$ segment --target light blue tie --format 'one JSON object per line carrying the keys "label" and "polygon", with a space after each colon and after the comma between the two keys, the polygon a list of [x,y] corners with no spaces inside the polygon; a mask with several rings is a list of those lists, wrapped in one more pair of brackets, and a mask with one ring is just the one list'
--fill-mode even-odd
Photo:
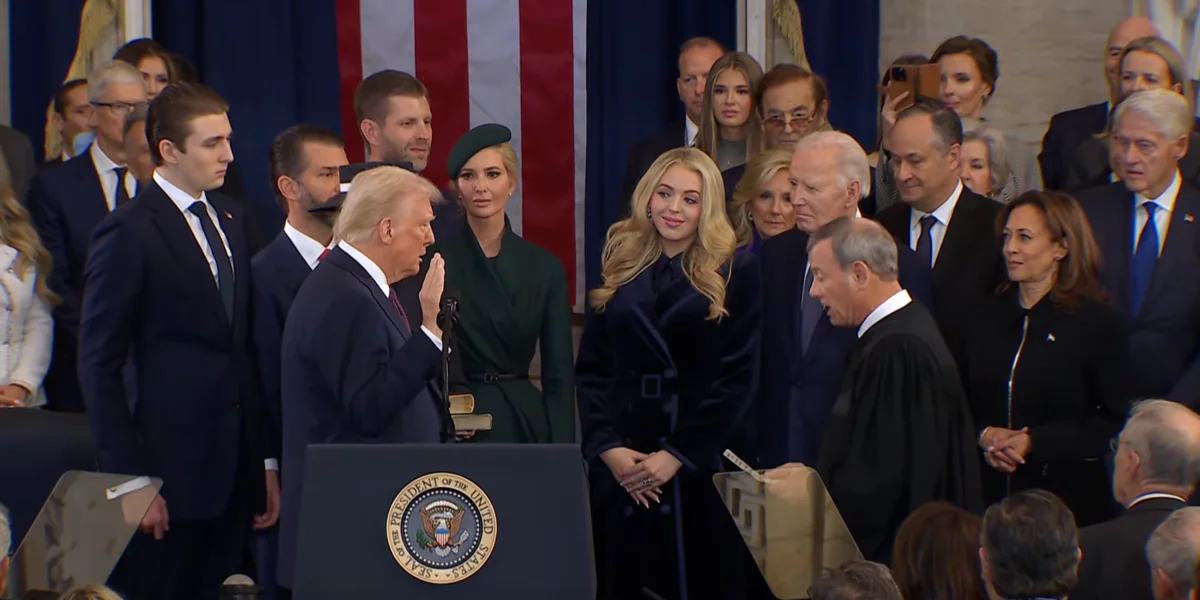
{"label": "light blue tie", "polygon": [[1148,202],[1142,205],[1145,209],[1147,214],[1147,220],[1140,234],[1131,263],[1130,281],[1130,308],[1133,315],[1137,314],[1143,301],[1150,282],[1159,253],[1159,236],[1155,216],[1159,206],[1153,202]]}

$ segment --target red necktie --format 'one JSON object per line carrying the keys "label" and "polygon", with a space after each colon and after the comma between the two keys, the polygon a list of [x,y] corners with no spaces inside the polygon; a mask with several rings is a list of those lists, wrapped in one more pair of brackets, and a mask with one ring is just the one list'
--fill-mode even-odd
{"label": "red necktie", "polygon": [[408,321],[406,313],[399,300],[394,290],[389,293],[389,298],[394,306],[397,310],[400,316],[403,330],[407,334],[411,334],[411,328]]}
{"label": "red necktie", "polygon": [[327,248],[322,251],[318,258],[318,262],[320,262],[324,260],[330,252],[331,251]]}

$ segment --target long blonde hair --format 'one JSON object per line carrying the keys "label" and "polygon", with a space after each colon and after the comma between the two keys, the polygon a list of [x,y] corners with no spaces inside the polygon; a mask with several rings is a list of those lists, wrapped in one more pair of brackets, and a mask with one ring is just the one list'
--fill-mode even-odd
{"label": "long blonde hair", "polygon": [[18,199],[13,187],[10,173],[4,161],[0,159],[0,241],[16,250],[18,254],[15,264],[15,273],[23,280],[32,268],[36,269],[35,292],[51,307],[56,306],[61,299],[49,288],[47,282],[52,266],[50,254],[43,245],[27,210]]}
{"label": "long blonde hair", "polygon": [[677,164],[699,174],[702,182],[700,219],[695,240],[684,254],[681,266],[691,285],[711,302],[707,319],[714,320],[728,315],[724,302],[729,273],[721,274],[722,267],[730,262],[736,249],[736,237],[726,215],[723,180],[714,160],[696,148],[677,148],[662,154],[650,167],[635,188],[630,216],[615,223],[609,228],[602,256],[602,285],[588,293],[592,309],[602,312],[618,289],[633,280],[662,255],[660,237],[652,221],[647,214],[652,196],[668,168]]}
{"label": "long blonde hair", "polygon": [[88,584],[75,587],[70,590],[59,597],[59,600],[121,600],[121,597],[106,586],[99,584]]}
{"label": "long blonde hair", "polygon": [[763,76],[762,68],[751,55],[743,52],[728,52],[714,63],[708,75],[704,95],[704,106],[695,145],[715,160],[720,139],[720,129],[715,117],[713,102],[714,87],[719,76],[727,70],[736,70],[744,75],[751,90],[750,99],[750,108],[745,126],[746,132],[746,154],[747,158],[762,149],[764,137],[761,120],[755,116],[754,98]]}
{"label": "long blonde hair", "polygon": [[789,169],[792,154],[790,150],[779,148],[762,151],[751,156],[748,162],[743,176],[733,191],[732,200],[728,206],[728,215],[736,235],[738,247],[749,245],[753,238],[753,228],[749,218],[747,205],[756,198],[766,185],[779,171]]}

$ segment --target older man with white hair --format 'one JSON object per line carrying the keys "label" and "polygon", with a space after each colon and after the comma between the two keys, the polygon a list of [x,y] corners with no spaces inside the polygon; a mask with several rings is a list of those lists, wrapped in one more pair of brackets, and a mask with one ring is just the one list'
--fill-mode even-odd
{"label": "older man with white hair", "polygon": [[810,295],[826,309],[831,325],[855,330],[857,335],[824,434],[818,458],[818,472],[865,558],[889,564],[896,532],[907,515],[924,503],[942,499],[973,512],[982,509],[982,495],[970,413],[955,363],[929,310],[911,298],[898,281],[897,245],[881,225],[870,220],[840,217],[810,234],[807,250],[813,281]]}
{"label": "older man with white hair", "polygon": [[[868,195],[872,180],[865,152],[853,138],[838,131],[815,132],[797,141],[789,171],[797,227],[768,240],[760,249],[759,254],[767,287],[763,294],[765,322],[777,324],[764,330],[763,371],[755,417],[758,460],[766,468],[790,462],[815,463],[823,430],[838,391],[854,339],[852,330],[833,328],[819,303],[808,295],[814,279],[808,265],[807,245],[810,234],[838,217],[860,217],[857,203]],[[898,254],[900,283],[916,299],[930,307],[933,299],[931,268],[917,259],[911,248],[899,247]]]}
{"label": "older man with white hair", "polygon": [[1114,498],[1126,509],[1117,519],[1083,528],[1080,533],[1080,546],[1084,554],[1079,568],[1080,580],[1071,600],[1099,600],[1114,598],[1149,600],[1153,597],[1151,585],[1151,568],[1147,561],[1145,550],[1152,531],[1171,515],[1186,506],[1186,500],[1200,480],[1200,416],[1182,404],[1166,400],[1145,400],[1135,405],[1122,431],[1114,441],[1115,451],[1112,485]]}
{"label": "older man with white hair", "polygon": [[385,165],[356,175],[332,230],[337,245],[308,277],[291,305],[282,338],[282,369],[283,457],[291,473],[284,481],[282,523],[280,533],[279,585],[292,588],[306,450],[310,443],[439,443],[448,418],[434,382],[441,356],[441,333],[437,320],[445,273],[441,256],[434,254],[419,294],[423,314],[420,331],[413,330],[390,285],[418,273],[427,247],[434,242],[432,202],[440,201],[441,194],[430,181],[397,167]]}
{"label": "older man with white hair", "polygon": [[1146,545],[1146,556],[1150,566],[1154,600],[1189,600],[1196,586],[1192,576],[1200,558],[1200,507],[1186,507],[1175,512],[1154,531]]}
{"label": "older man with white hair", "polygon": [[1194,410],[1200,407],[1200,319],[1196,307],[1200,306],[1200,222],[1200,192],[1181,179],[1178,164],[1187,151],[1194,120],[1189,103],[1184,97],[1171,90],[1149,90],[1132,93],[1115,110],[1110,142],[1115,160],[1115,168],[1122,181],[1078,194],[1105,260],[1100,277],[1115,308],[1131,317],[1130,358],[1130,395],[1135,397],[1168,398],[1184,403]]}

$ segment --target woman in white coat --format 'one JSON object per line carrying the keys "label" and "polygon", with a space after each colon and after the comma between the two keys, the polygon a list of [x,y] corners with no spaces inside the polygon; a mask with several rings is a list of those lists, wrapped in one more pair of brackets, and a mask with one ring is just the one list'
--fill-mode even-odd
{"label": "woman in white coat", "polygon": [[12,182],[4,161],[0,160],[0,407],[34,407],[46,404],[42,384],[50,363],[52,348],[52,324],[51,308],[59,301],[47,284],[46,278],[51,268],[50,254],[42,244],[28,213],[13,191]]}

